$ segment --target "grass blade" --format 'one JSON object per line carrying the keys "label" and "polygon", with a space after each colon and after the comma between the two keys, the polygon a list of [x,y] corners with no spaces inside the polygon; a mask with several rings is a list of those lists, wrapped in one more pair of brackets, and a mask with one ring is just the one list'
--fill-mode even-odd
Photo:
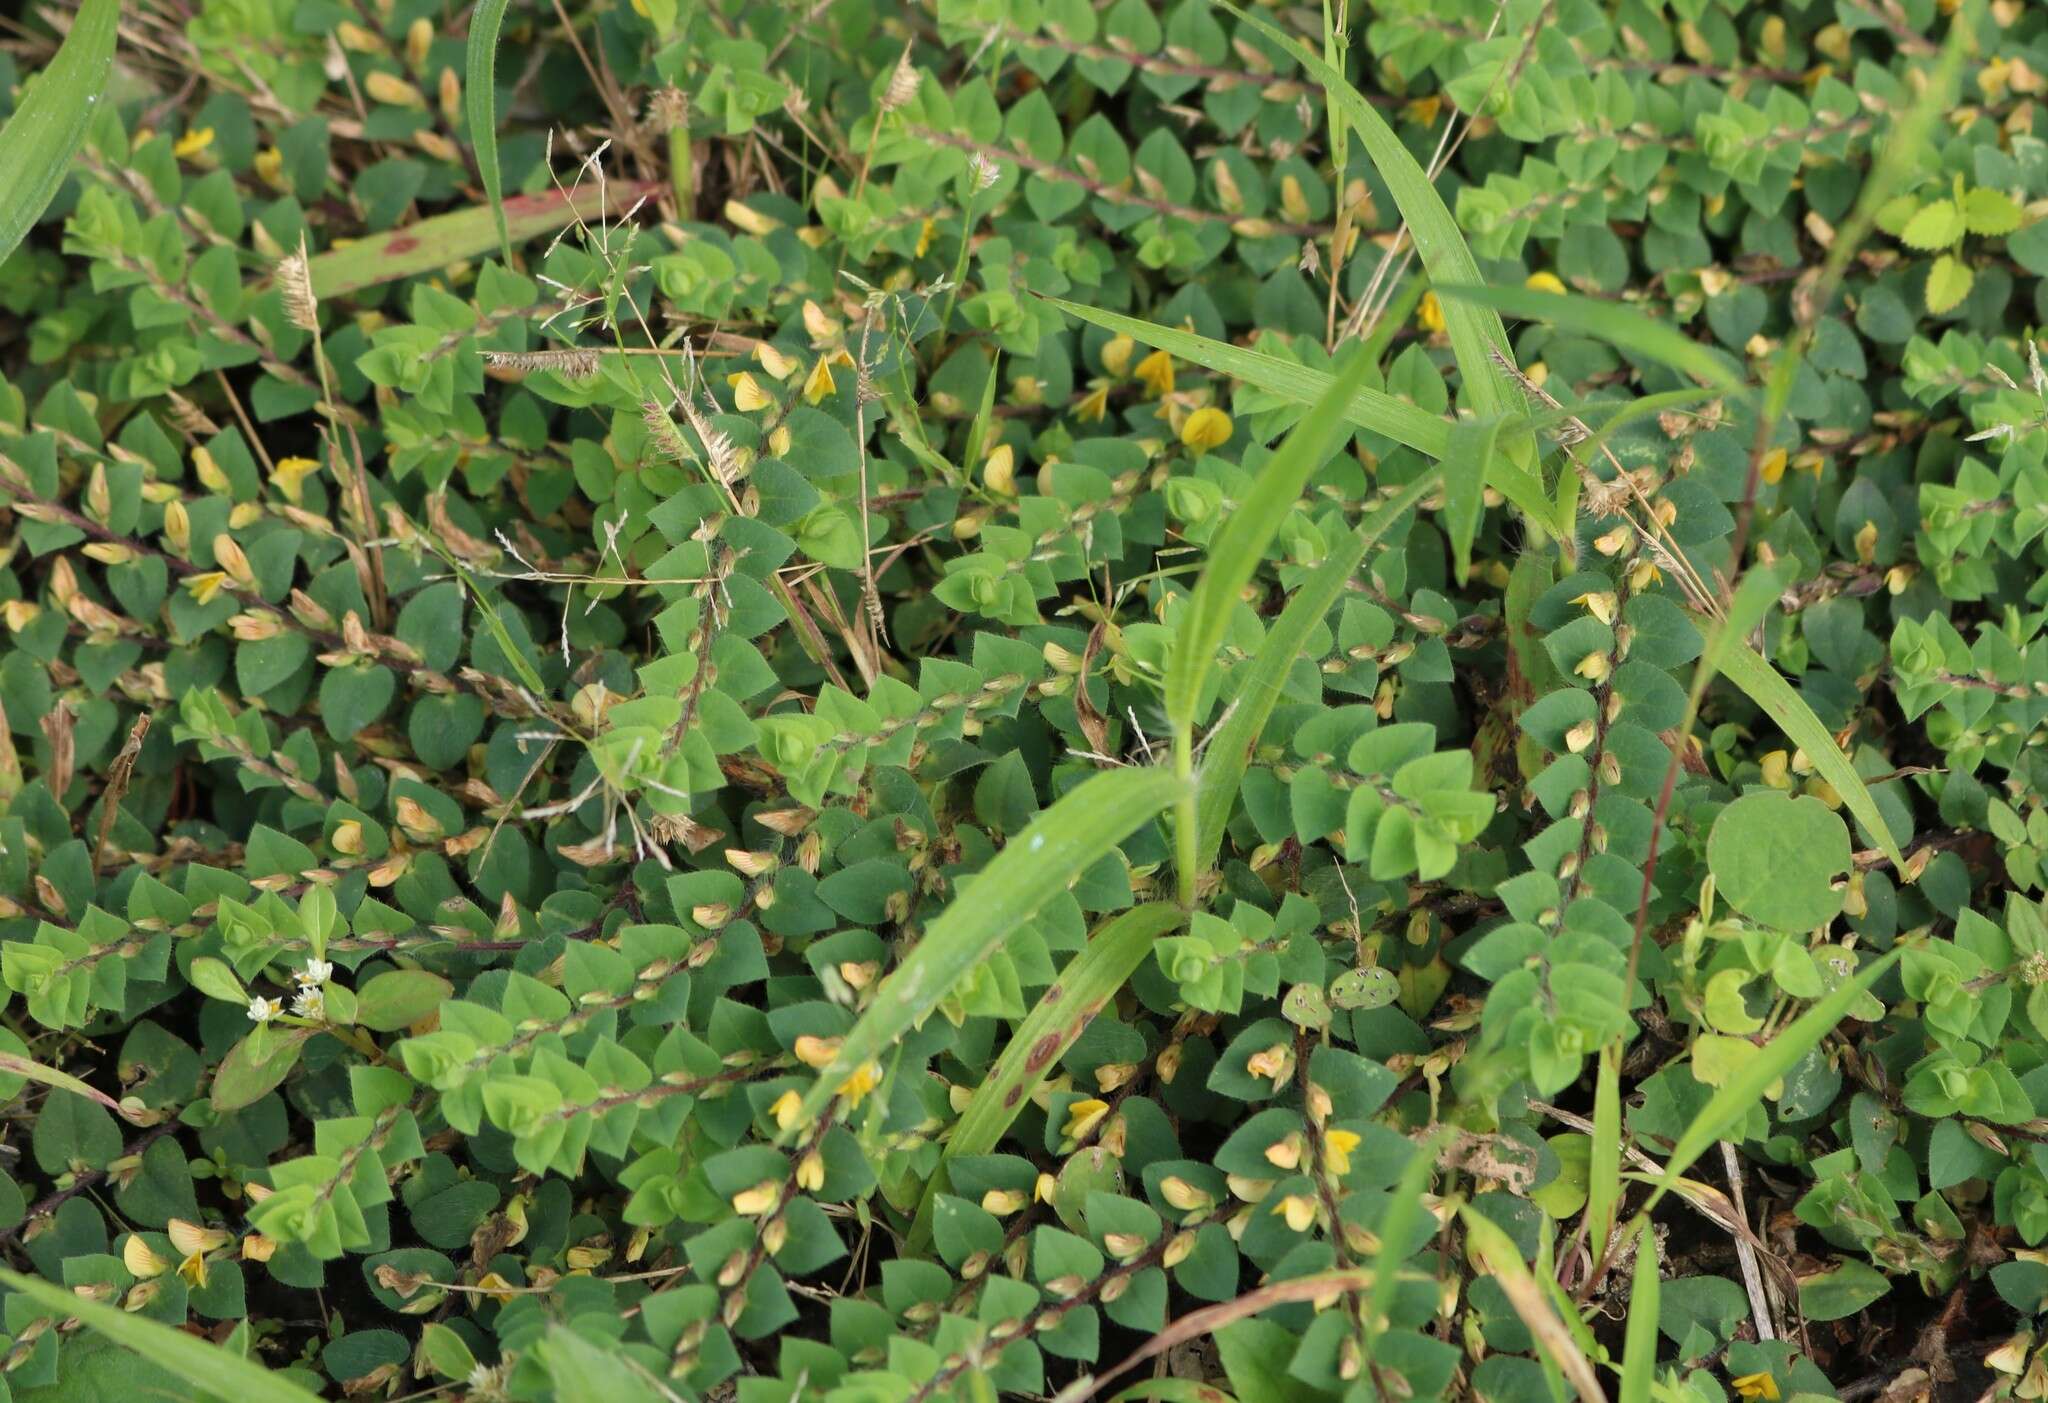
{"label": "grass blade", "polygon": [[1296,592],[1267,633],[1257,653],[1244,666],[1249,669],[1230,712],[1210,736],[1198,780],[1198,869],[1212,866],[1254,748],[1280,698],[1288,671],[1304,649],[1308,636],[1327,615],[1362,559],[1383,536],[1437,486],[1443,471],[1440,464],[1379,505],[1372,516],[1330,554]]}
{"label": "grass blade", "polygon": [[[315,295],[324,299],[426,272],[487,252],[498,240],[495,208],[478,206],[452,214],[437,216],[324,252],[308,261]],[[558,231],[580,219],[588,223],[623,213],[661,188],[657,182],[609,181],[602,188],[515,196],[501,204],[511,243],[517,244]]]}
{"label": "grass blade", "polygon": [[1525,320],[1541,322],[1572,333],[1600,339],[1620,349],[1689,374],[1709,386],[1730,393],[1744,393],[1748,388],[1740,367],[1725,353],[1688,337],[1669,324],[1618,304],[1530,289],[1456,285],[1437,287],[1438,295],[1447,303],[1473,303]]}
{"label": "grass blade", "polygon": [[72,1316],[162,1369],[214,1395],[234,1398],[245,1403],[319,1403],[316,1395],[245,1357],[148,1318],[82,1298],[47,1281],[0,1269],[0,1284],[22,1293],[61,1316]]}
{"label": "grass blade", "polygon": [[[1333,375],[1267,354],[1060,299],[1044,299],[1076,317],[1249,384],[1255,388],[1309,405],[1318,402],[1334,381]],[[1452,423],[1379,391],[1363,388],[1355,391],[1346,413],[1351,424],[1381,434],[1439,461],[1450,452]],[[1491,481],[1516,508],[1540,523],[1553,523],[1557,518],[1540,479],[1533,472],[1495,454]]]}
{"label": "grass blade", "polygon": [[1645,1218],[1640,1227],[1625,1333],[1625,1347],[1618,1403],[1649,1403],[1656,1370],[1660,1282],[1653,1225]]}
{"label": "grass blade", "polygon": [[1622,1043],[1616,1039],[1604,1046],[1598,1059],[1589,1170],[1587,1216],[1589,1249],[1597,1258],[1606,1253],[1616,1219],[1616,1211],[1620,1196],[1621,1121],[1619,1084]]}
{"label": "grass blade", "polygon": [[1380,1247],[1374,1262],[1374,1276],[1366,1303],[1365,1356],[1372,1357],[1372,1342],[1378,1338],[1393,1302],[1399,1273],[1404,1264],[1420,1250],[1437,1227],[1436,1219],[1424,1209],[1423,1196],[1438,1165],[1445,1132],[1440,1128],[1417,1140],[1391,1194],[1378,1228]]}
{"label": "grass blade", "polygon": [[[1332,375],[1272,355],[1049,296],[1043,300],[1076,317],[1113,332],[1119,333],[1262,390],[1307,404],[1319,402],[1335,379]],[[1383,392],[1362,388],[1356,391],[1346,412],[1351,424],[1383,435],[1436,459],[1445,455],[1451,423]]]}
{"label": "grass blade", "polygon": [[1902,954],[1904,947],[1899,945],[1808,1008],[1739,1069],[1712,1097],[1693,1119],[1666,1160],[1661,1178],[1638,1216],[1645,1219],[1667,1188],[1708,1148],[1720,1140],[1738,1119],[1763,1100],[1765,1089],[1784,1075],[1840,1022],[1852,1004],[1862,997]]}
{"label": "grass blade", "polygon": [[504,205],[496,139],[495,86],[495,60],[502,23],[509,0],[481,0],[472,14],[466,48],[465,106],[468,129],[481,180],[495,219],[501,254],[508,266],[511,258],[511,239]]}
{"label": "grass blade", "polygon": [[108,79],[115,50],[120,0],[86,0],[54,58],[28,90],[0,133],[0,263],[5,261],[52,202],[86,133],[93,108]]}
{"label": "grass blade", "polygon": [[984,1154],[992,1150],[1040,1084],[1093,1017],[1137,969],[1158,938],[1182,923],[1185,914],[1172,903],[1154,902],[1128,909],[1103,924],[1085,947],[1066,964],[1051,987],[1021,1023],[951,1131],[937,1171],[929,1181],[911,1236],[911,1251],[925,1242],[934,1195],[946,1187],[946,1166],[955,1156]]}
{"label": "grass blade", "polygon": [[[1295,58],[1324,88],[1327,103],[1342,110],[1348,128],[1356,134],[1395,201],[1430,280],[1434,286],[1478,286],[1482,281],[1478,266],[1451,213],[1423,169],[1382,116],[1354,88],[1339,69],[1263,17],[1222,0],[1218,4],[1260,31]],[[1468,302],[1444,305],[1445,326],[1461,376],[1464,403],[1482,420],[1496,417],[1519,406],[1494,355],[1510,356],[1509,343],[1500,316],[1492,308]]]}
{"label": "grass blade", "polygon": [[1717,651],[1720,672],[1757,704],[1812,761],[1817,772],[1833,787],[1873,841],[1898,869],[1905,868],[1904,858],[1866,784],[1835,741],[1832,734],[1774,666],[1738,638],[1730,637]]}
{"label": "grass blade", "polygon": [[1481,1269],[1494,1277],[1545,1356],[1566,1376],[1584,1403],[1606,1403],[1606,1396],[1588,1357],[1544,1295],[1543,1290],[1503,1229],[1467,1204],[1458,1210],[1466,1229],[1468,1249]]}
{"label": "grass blade", "polygon": [[1055,893],[1066,889],[1084,870],[1181,796],[1183,780],[1162,768],[1115,769],[1091,777],[1048,808],[1014,838],[926,930],[912,952],[881,987],[875,1000],[846,1035],[833,1062],[821,1073],[804,1100],[799,1122],[811,1122],[855,1070],[880,1057],[899,1037],[935,1009],[972,968],[997,949]]}
{"label": "grass blade", "polygon": [[1165,711],[1176,730],[1192,724],[1201,692],[1242,591],[1288,513],[1293,510],[1311,474],[1337,449],[1344,427],[1344,410],[1371,367],[1356,357],[1279,446],[1210,546],[1208,560],[1181,617],[1165,678]]}

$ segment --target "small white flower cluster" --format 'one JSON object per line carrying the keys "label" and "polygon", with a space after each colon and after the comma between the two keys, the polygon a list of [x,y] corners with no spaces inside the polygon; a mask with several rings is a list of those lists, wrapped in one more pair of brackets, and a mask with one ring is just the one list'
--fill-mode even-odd
{"label": "small white flower cluster", "polygon": [[[297,987],[292,1003],[292,1013],[302,1018],[317,1020],[324,1018],[324,985],[332,978],[334,967],[331,962],[319,959],[309,959],[304,968],[293,976]],[[247,1012],[250,1020],[264,1025],[282,1014],[284,1007],[282,1000],[260,996],[251,996]]]}

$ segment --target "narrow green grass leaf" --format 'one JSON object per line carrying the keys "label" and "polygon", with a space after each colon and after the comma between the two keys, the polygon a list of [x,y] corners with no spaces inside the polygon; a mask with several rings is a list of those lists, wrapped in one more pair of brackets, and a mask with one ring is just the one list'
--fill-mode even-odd
{"label": "narrow green grass leaf", "polygon": [[[331,297],[434,270],[487,252],[498,243],[497,208],[477,206],[450,214],[437,216],[321,253],[308,261],[316,297]],[[518,244],[553,233],[581,219],[587,223],[623,213],[661,188],[658,182],[613,181],[598,189],[515,196],[501,203],[510,243]]]}
{"label": "narrow green grass leaf", "polygon": [[1851,1007],[1903,955],[1904,946],[1897,946],[1808,1008],[1744,1064],[1712,1097],[1692,1120],[1665,1161],[1662,1176],[1639,1214],[1645,1219],[1666,1190],[1699,1156],[1720,1139],[1751,1109],[1763,1103],[1765,1089],[1784,1076],[1839,1023]]}
{"label": "narrow green grass leaf", "polygon": [[1378,1227],[1379,1249],[1364,1319],[1367,1323],[1367,1353],[1393,1303],[1401,1268],[1415,1257],[1436,1227],[1436,1221],[1423,1207],[1423,1196],[1438,1165],[1440,1151],[1447,1132],[1440,1127],[1417,1140],[1395,1186]]}
{"label": "narrow green grass leaf", "polygon": [[[1047,297],[1046,302],[1073,316],[1246,383],[1254,388],[1307,404],[1319,402],[1335,379],[1331,374],[1264,353],[1062,299]],[[1451,423],[1383,392],[1362,388],[1356,391],[1346,412],[1351,424],[1376,432],[1434,458],[1442,458],[1447,448]]]}
{"label": "narrow green grass leaf", "polygon": [[1720,672],[1758,705],[1809,758],[1822,778],[1832,786],[1878,848],[1901,870],[1906,862],[1866,784],[1835,741],[1832,734],[1783,676],[1731,630],[1731,635],[1717,652]]}
{"label": "narrow green grass leaf", "polygon": [[80,1079],[59,1069],[14,1054],[0,1053],[0,1072],[16,1075],[76,1094],[137,1125],[147,1125],[156,1122],[157,1114],[140,1108],[139,1103],[130,1108]]}
{"label": "narrow green grass leaf", "polygon": [[1242,667],[1249,669],[1229,713],[1209,737],[1198,779],[1198,866],[1204,870],[1212,866],[1252,753],[1282,693],[1287,674],[1301,654],[1312,631],[1321,624],[1364,557],[1381,538],[1439,484],[1443,467],[1437,465],[1380,505],[1349,538],[1337,545],[1301,586],[1271,626],[1258,651]]}
{"label": "narrow green grass leaf", "polygon": [[47,1281],[0,1268],[0,1283],[33,1299],[47,1309],[77,1319],[169,1373],[211,1393],[243,1403],[318,1403],[317,1396],[249,1359],[148,1318],[82,1298]]}
{"label": "narrow green grass leaf", "polygon": [[[1046,297],[1047,302],[1079,318],[1249,384],[1254,388],[1311,405],[1319,401],[1334,379],[1332,375],[1270,355],[1060,299]],[[1452,423],[1378,390],[1362,389],[1355,391],[1346,414],[1352,425],[1382,434],[1437,460],[1449,452]],[[1537,474],[1496,453],[1490,480],[1517,509],[1533,520],[1553,527],[1559,519]]]}
{"label": "narrow green grass leaf", "polygon": [[465,107],[470,140],[480,175],[495,221],[502,258],[510,264],[511,237],[504,205],[496,139],[495,84],[495,61],[501,27],[509,0],[481,0],[472,13],[466,47]]}
{"label": "narrow green grass leaf", "polygon": [[1444,460],[1444,526],[1452,549],[1455,577],[1462,582],[1469,572],[1471,548],[1484,512],[1484,484],[1490,462],[1495,455],[1504,420],[1498,416],[1482,421],[1460,421],[1452,426],[1449,447]]}
{"label": "narrow green grass leaf", "polygon": [[1451,285],[1436,288],[1445,303],[1471,303],[1528,321],[1537,321],[1576,334],[1598,338],[1618,348],[1689,374],[1707,385],[1729,393],[1742,393],[1748,388],[1740,366],[1726,353],[1690,338],[1672,326],[1629,307],[1589,298],[1521,288]]}
{"label": "narrow green grass leaf", "polygon": [[1054,894],[1064,890],[1091,865],[1181,796],[1185,783],[1169,771],[1154,767],[1132,767],[1096,774],[1049,807],[1012,839],[926,930],[911,953],[881,987],[874,1002],[844,1037],[839,1052],[805,1096],[799,1122],[811,1122],[855,1070],[879,1058],[905,1033],[929,1013]]}
{"label": "narrow green grass leaf", "polygon": [[[1418,256],[1435,287],[1481,285],[1479,268],[1447,205],[1420,165],[1378,111],[1350,84],[1341,70],[1263,17],[1222,0],[1217,3],[1260,31],[1298,61],[1323,87],[1328,102],[1342,111],[1349,129],[1357,135],[1404,218]],[[1492,308],[1468,303],[1444,304],[1445,326],[1461,376],[1464,403],[1482,421],[1517,407],[1517,400],[1493,354],[1510,356],[1510,344],[1500,317]]]}
{"label": "narrow green grass leaf", "polygon": [[912,1251],[926,1240],[934,1196],[946,1188],[946,1165],[957,1156],[988,1154],[1077,1037],[1138,968],[1156,940],[1183,922],[1186,914],[1169,902],[1152,902],[1129,909],[1106,921],[1059,973],[1056,980],[1020,1024],[949,1134],[938,1171],[929,1179],[910,1240]]}
{"label": "narrow green grass leaf", "polygon": [[1605,1252],[1614,1227],[1620,1192],[1621,1130],[1620,1095],[1620,1066],[1623,1048],[1620,1039],[1606,1044],[1598,1058],[1589,1169],[1587,1215],[1589,1249],[1596,1257]]}
{"label": "narrow green grass leaf", "polygon": [[116,45],[120,0],[85,0],[55,57],[32,83],[0,133],[0,263],[5,261],[52,202],[86,133],[93,109],[107,83]]}
{"label": "narrow green grass leaf", "polygon": [[1641,1222],[1626,1325],[1619,1403],[1649,1403],[1656,1372],[1656,1354],[1659,1342],[1660,1274],[1653,1226],[1647,1218]]}
{"label": "narrow green grass leaf", "polygon": [[1299,500],[1310,475],[1349,437],[1344,410],[1372,367],[1361,358],[1354,358],[1279,446],[1209,546],[1208,560],[1182,613],[1164,679],[1166,717],[1178,731],[1192,724],[1202,688],[1214,664],[1232,613],[1271,540]]}
{"label": "narrow green grass leaf", "polygon": [[1481,1270],[1493,1276],[1544,1355],[1565,1375],[1584,1403],[1606,1403],[1606,1396],[1585,1350],[1555,1310],[1506,1231],[1467,1204],[1460,1207],[1459,1216],[1466,1229],[1468,1250]]}

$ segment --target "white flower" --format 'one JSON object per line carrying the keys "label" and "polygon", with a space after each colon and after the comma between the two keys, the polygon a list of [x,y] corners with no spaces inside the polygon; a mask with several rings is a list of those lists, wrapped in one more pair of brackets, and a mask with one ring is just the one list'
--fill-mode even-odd
{"label": "white flower", "polygon": [[293,1006],[293,1013],[306,1019],[319,1020],[324,1019],[324,992],[317,986],[308,986],[300,989],[294,997]]}
{"label": "white flower", "polygon": [[280,1000],[255,996],[250,999],[247,1012],[250,1019],[259,1024],[267,1023],[282,1013],[283,1007]]}
{"label": "white flower", "polygon": [[304,988],[318,988],[332,978],[334,967],[332,963],[317,958],[308,960],[303,970],[295,976],[297,983]]}

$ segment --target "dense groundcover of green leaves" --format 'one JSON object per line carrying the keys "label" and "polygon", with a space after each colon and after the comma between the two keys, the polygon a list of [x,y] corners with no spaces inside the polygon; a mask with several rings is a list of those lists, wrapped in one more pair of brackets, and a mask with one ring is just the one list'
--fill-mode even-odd
{"label": "dense groundcover of green leaves", "polygon": [[[2030,336],[2048,310],[2048,10],[2016,0],[1385,0],[1239,11],[1204,0],[484,0],[132,2],[69,179],[0,275],[0,1252],[15,1272],[0,1303],[0,1395],[23,1403],[332,1397],[879,1403],[1110,1396],[1196,1402],[2044,1396],[2034,1319],[2048,1303],[2047,379]],[[40,16],[0,54],[7,111],[58,44]]]}

